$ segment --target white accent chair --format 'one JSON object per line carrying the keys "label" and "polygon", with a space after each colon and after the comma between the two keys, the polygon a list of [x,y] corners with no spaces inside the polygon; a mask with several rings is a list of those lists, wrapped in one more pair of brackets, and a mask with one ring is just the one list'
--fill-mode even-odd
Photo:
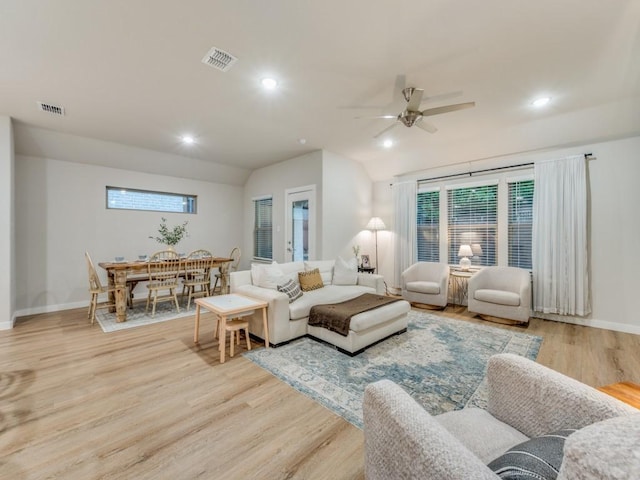
{"label": "white accent chair", "polygon": [[528,323],[531,309],[531,279],[529,271],[521,268],[492,266],[483,268],[468,280],[468,312],[486,316],[485,319],[498,321],[506,319],[521,323]]}
{"label": "white accent chair", "polygon": [[525,358],[511,354],[498,354],[489,359],[486,378],[488,393],[487,409],[469,408],[432,416],[399,386],[388,379],[369,384],[364,392],[363,407],[365,447],[365,479],[370,480],[405,479],[496,480],[500,478],[486,465],[513,447],[529,439],[563,429],[578,429],[566,441],[558,480],[636,479],[640,466],[637,444],[640,433],[640,414],[638,410],[587,385]]}
{"label": "white accent chair", "polygon": [[443,263],[427,262],[417,262],[405,270],[401,276],[402,297],[411,303],[415,303],[445,307],[447,306],[448,300],[449,266]]}

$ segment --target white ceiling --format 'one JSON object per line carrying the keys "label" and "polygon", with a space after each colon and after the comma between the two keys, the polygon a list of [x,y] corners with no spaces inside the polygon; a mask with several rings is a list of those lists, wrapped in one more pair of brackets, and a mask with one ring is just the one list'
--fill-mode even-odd
{"label": "white ceiling", "polygon": [[[101,0],[1,0],[0,5],[0,113],[11,116],[22,125],[123,144],[242,169],[253,169],[323,148],[363,163],[374,181],[433,166],[505,154],[640,134],[640,0],[538,0],[534,1],[368,0],[222,0]],[[423,88],[426,96],[442,96],[423,104],[423,108],[475,100],[476,108],[430,117],[438,133],[400,126],[390,132],[397,145],[387,151],[373,138],[390,120],[354,119],[360,115],[399,113],[399,109],[349,109],[355,105],[391,105],[397,75],[405,75],[407,85]],[[240,59],[226,74],[200,63],[212,45],[228,51]],[[36,110],[38,100],[65,106],[67,116],[55,117]],[[274,92],[263,91],[258,80],[267,75],[277,77],[281,86]],[[535,110],[529,104],[539,94],[554,98],[547,108]],[[187,149],[178,138],[187,131],[197,136],[197,144]],[[463,95],[445,96],[460,90]]]}

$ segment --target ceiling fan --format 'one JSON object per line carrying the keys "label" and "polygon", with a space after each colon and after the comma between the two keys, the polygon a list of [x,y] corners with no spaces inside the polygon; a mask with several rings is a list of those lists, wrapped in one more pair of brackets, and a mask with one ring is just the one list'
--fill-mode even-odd
{"label": "ceiling fan", "polygon": [[418,110],[423,99],[424,90],[412,87],[402,88],[402,93],[407,104],[404,110],[399,115],[383,115],[369,118],[395,119],[396,122],[375,135],[374,138],[378,138],[400,124],[403,124],[408,127],[416,126],[430,133],[435,133],[438,129],[431,124],[423,120],[424,117],[432,116],[464,109],[475,107],[475,102],[469,102],[449,105],[422,110]]}

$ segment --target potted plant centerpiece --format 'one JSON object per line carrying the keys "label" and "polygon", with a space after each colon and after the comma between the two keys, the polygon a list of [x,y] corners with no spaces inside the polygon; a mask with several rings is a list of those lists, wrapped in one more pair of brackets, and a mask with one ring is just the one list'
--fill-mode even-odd
{"label": "potted plant centerpiece", "polygon": [[185,221],[183,224],[174,226],[172,230],[166,225],[166,220],[163,216],[161,220],[162,220],[158,230],[159,236],[149,236],[149,238],[154,239],[159,243],[166,245],[169,250],[175,250],[175,246],[181,241],[183,237],[188,235],[186,227],[189,221]]}

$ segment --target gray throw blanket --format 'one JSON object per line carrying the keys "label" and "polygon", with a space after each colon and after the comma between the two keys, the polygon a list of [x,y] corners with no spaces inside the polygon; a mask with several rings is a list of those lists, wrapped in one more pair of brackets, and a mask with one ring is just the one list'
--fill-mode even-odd
{"label": "gray throw blanket", "polygon": [[308,323],[309,325],[314,326],[323,327],[336,332],[344,336],[348,335],[350,327],[350,321],[352,317],[360,313],[367,311],[401,300],[401,298],[393,298],[375,294],[365,293],[353,299],[339,303],[333,304],[316,305],[311,308]]}

